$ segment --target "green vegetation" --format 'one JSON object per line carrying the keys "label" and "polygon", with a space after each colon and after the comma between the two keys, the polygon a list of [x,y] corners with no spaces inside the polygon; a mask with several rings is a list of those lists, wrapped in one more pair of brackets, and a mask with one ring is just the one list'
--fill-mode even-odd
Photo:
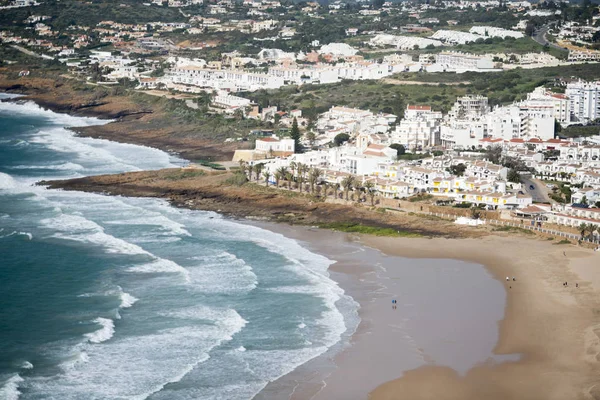
{"label": "green vegetation", "polygon": [[600,134],[600,125],[589,125],[585,126],[577,125],[572,125],[565,128],[561,129],[559,136],[568,138],[575,137],[581,137],[592,136]]}
{"label": "green vegetation", "polygon": [[428,158],[432,155],[428,153],[405,153],[401,155],[396,156],[398,160],[401,160],[412,161],[421,159]]}
{"label": "green vegetation", "polygon": [[357,223],[343,223],[326,223],[318,225],[320,228],[352,233],[358,233],[379,236],[402,237],[421,237],[422,235],[418,233],[382,227],[368,226]]}
{"label": "green vegetation", "polygon": [[[52,16],[51,25],[59,31],[65,30],[69,25],[95,26],[98,22],[109,20],[121,23],[136,24],[159,21],[164,22],[186,21],[176,8],[152,6],[145,6],[140,2],[133,0],[121,0],[117,3],[112,1],[93,1],[85,2],[74,0],[50,0],[42,2],[34,8],[34,14]],[[24,7],[15,9],[3,10],[0,14],[0,26],[15,26],[15,22],[20,22],[26,19],[31,12],[31,8]]]}
{"label": "green vegetation", "polygon": [[563,239],[558,242],[554,243],[555,245],[572,244],[569,240],[565,239]]}
{"label": "green vegetation", "polygon": [[433,199],[434,196],[429,194],[421,193],[416,195],[415,195],[408,198],[408,201],[411,202],[415,202],[428,201],[432,199]]}
{"label": "green vegetation", "polygon": [[227,178],[225,182],[230,185],[237,186],[241,186],[248,182],[248,178],[246,174],[240,171],[233,174],[228,178]]}
{"label": "green vegetation", "polygon": [[500,226],[493,228],[492,231],[497,232],[509,232],[525,234],[530,235],[536,235],[533,231],[526,229],[518,227],[510,226]]}
{"label": "green vegetation", "polygon": [[[538,43],[528,36],[520,39],[509,38],[505,39],[497,38],[478,39],[477,41],[466,44],[460,44],[454,47],[453,50],[478,54],[483,54],[487,53],[500,54],[513,53],[518,54],[546,52],[560,59],[566,59],[568,54],[567,50],[562,50],[551,47],[546,47]],[[420,53],[436,53],[449,50],[441,45],[433,49],[428,49]],[[507,63],[511,60],[506,59],[504,60],[496,60]]]}
{"label": "green vegetation", "polygon": [[205,175],[205,172],[201,170],[180,170],[172,173],[164,177],[167,180],[173,181],[198,177]]}
{"label": "green vegetation", "polygon": [[241,94],[263,107],[275,105],[284,110],[300,108],[306,117],[315,120],[318,114],[326,111],[334,105],[353,107],[370,110],[374,112],[386,112],[402,117],[407,104],[429,104],[436,110],[447,112],[458,97],[467,94],[481,94],[487,96],[491,105],[505,104],[526,98],[526,94],[541,85],[552,86],[558,83],[558,78],[571,77],[579,77],[587,80],[600,79],[600,68],[592,64],[575,65],[532,69],[519,69],[508,71],[483,73],[467,72],[462,74],[450,73],[400,73],[393,78],[403,81],[428,82],[432,85],[398,85],[384,81],[344,81],[334,84],[293,86],[288,86],[275,90],[262,90]]}
{"label": "green vegetation", "polygon": [[[226,168],[220,164],[205,160],[199,160],[194,163],[196,163],[203,166],[214,169],[215,170],[222,170],[220,171],[226,170]],[[239,170],[239,167],[236,168]]]}
{"label": "green vegetation", "polygon": [[549,197],[556,202],[565,204],[570,202],[571,200],[572,191],[570,185],[566,184],[562,182],[554,182],[555,186],[553,187],[551,192],[549,193]]}

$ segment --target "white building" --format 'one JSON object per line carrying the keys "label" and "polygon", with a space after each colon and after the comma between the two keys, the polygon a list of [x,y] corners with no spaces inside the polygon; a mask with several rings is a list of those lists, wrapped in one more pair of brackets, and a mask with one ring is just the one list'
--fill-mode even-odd
{"label": "white building", "polygon": [[288,156],[294,153],[295,149],[295,143],[293,139],[285,138],[280,139],[275,135],[271,137],[261,138],[256,140],[255,148],[255,152],[260,153],[267,155],[271,155],[281,156],[283,155]]}
{"label": "white building", "polygon": [[405,113],[405,117],[396,128],[391,137],[392,142],[400,144],[413,151],[420,150],[441,144],[440,133],[440,123],[442,119],[442,112],[432,111],[430,106],[426,106],[408,105]]}
{"label": "white building", "polygon": [[484,56],[480,56],[466,53],[456,52],[442,52],[434,56],[437,64],[447,71],[455,71],[459,72],[470,71],[489,70],[494,69],[495,65],[491,58]]}
{"label": "white building", "polygon": [[232,91],[243,91],[241,90],[253,91],[261,89],[275,89],[284,85],[283,79],[265,74],[247,72],[236,70],[215,70],[194,66],[177,66],[170,71],[168,78],[172,83]]}
{"label": "white building", "polygon": [[600,118],[600,81],[592,82],[580,81],[568,83],[566,88],[565,93],[570,99],[570,106],[571,122],[584,123],[584,124],[597,119]]}
{"label": "white building", "polygon": [[220,91],[218,95],[214,97],[212,101],[215,106],[220,107],[233,111],[239,108],[243,108],[250,105],[251,101],[248,99],[237,96],[232,95],[227,92]]}
{"label": "white building", "polygon": [[554,107],[550,105],[529,104],[528,102],[522,102],[502,107],[498,107],[486,115],[487,131],[487,135],[506,140],[514,138],[528,139],[533,138],[538,138],[542,140],[546,140],[554,138]]}
{"label": "white building", "polygon": [[532,93],[528,94],[528,103],[532,104],[547,105],[551,105],[554,110],[554,118],[562,124],[568,124],[571,120],[571,116],[570,101],[568,96],[560,93],[554,93],[545,89],[542,85],[533,91]]}

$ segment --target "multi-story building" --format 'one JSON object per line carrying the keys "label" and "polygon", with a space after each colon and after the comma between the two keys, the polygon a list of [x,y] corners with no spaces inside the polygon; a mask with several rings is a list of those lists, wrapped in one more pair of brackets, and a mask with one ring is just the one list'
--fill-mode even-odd
{"label": "multi-story building", "polygon": [[430,106],[408,105],[405,113],[405,117],[392,133],[391,138],[392,142],[404,145],[407,149],[414,150],[420,150],[441,144],[440,133],[440,123],[442,119],[442,113],[437,111],[433,111]]}
{"label": "multi-story building", "polygon": [[554,119],[562,124],[568,124],[571,120],[570,100],[568,96],[564,94],[556,93],[546,90],[542,85],[533,91],[532,93],[528,94],[527,100],[529,104],[546,105],[551,105],[554,110]]}
{"label": "multi-story building", "polygon": [[597,119],[600,118],[600,81],[593,82],[577,81],[575,82],[567,83],[565,94],[570,98],[570,106],[571,122],[584,123],[584,124]]}

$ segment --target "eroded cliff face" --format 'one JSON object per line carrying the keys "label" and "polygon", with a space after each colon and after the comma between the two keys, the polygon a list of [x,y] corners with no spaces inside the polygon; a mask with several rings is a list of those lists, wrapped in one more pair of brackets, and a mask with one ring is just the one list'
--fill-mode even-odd
{"label": "eroded cliff face", "polygon": [[67,79],[21,78],[17,80],[10,79],[0,73],[0,91],[24,95],[15,101],[33,101],[42,107],[58,112],[79,116],[94,117],[113,120],[109,124],[72,129],[80,136],[100,138],[123,143],[128,143],[152,147],[176,154],[183,158],[190,160],[204,159],[214,161],[231,160],[236,149],[241,147],[239,143],[223,143],[223,140],[209,137],[198,132],[201,123],[180,121],[169,115],[160,102],[143,104],[138,104],[131,96],[115,94],[110,90],[100,93],[80,82]]}

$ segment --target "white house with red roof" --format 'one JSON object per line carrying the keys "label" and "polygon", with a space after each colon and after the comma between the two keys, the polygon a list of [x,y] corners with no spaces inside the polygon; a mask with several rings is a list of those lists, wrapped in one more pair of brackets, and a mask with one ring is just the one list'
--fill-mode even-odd
{"label": "white house with red roof", "polygon": [[256,139],[255,152],[264,154],[268,155],[271,154],[275,156],[288,156],[293,154],[295,150],[295,143],[293,139],[287,138],[279,138],[274,135],[272,137],[268,137]]}

